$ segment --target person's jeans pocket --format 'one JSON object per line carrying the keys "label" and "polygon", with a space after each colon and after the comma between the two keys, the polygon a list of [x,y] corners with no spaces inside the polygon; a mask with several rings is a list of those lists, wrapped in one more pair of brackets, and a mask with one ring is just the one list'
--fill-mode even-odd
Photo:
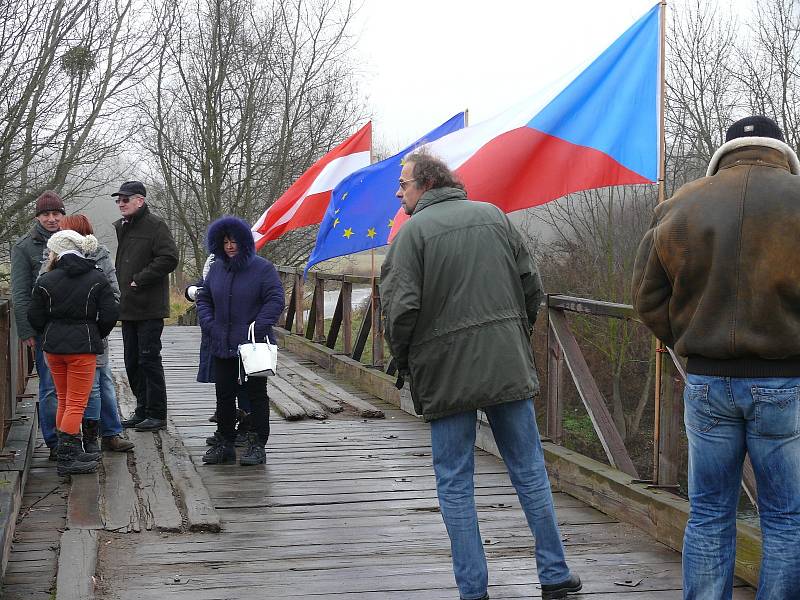
{"label": "person's jeans pocket", "polygon": [[712,413],[709,401],[709,384],[694,384],[686,383],[684,393],[684,414],[685,426],[694,430],[701,432],[706,432],[713,428],[720,421]]}
{"label": "person's jeans pocket", "polygon": [[782,388],[775,388],[753,387],[751,390],[755,407],[755,418],[756,430],[759,435],[770,437],[789,437],[800,433],[800,387]]}

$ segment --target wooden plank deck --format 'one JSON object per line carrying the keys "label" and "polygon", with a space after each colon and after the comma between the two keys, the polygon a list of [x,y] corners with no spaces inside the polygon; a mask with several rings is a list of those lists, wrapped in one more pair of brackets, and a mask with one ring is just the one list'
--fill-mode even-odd
{"label": "wooden plank deck", "polygon": [[[438,511],[427,426],[415,418],[358,390],[296,356],[292,359],[315,376],[299,368],[283,374],[281,386],[290,385],[309,396],[324,380],[333,383],[328,400],[347,394],[383,410],[385,419],[365,419],[354,406],[341,401],[343,410],[324,419],[285,420],[272,410],[266,466],[203,465],[204,440],[216,427],[207,420],[214,408],[214,385],[195,383],[199,331],[194,327],[166,327],[163,339],[172,436],[177,436],[190,455],[221,522],[222,532],[193,532],[187,523],[186,503],[169,475],[184,522],[177,532],[128,526],[136,511],[114,496],[124,514],[115,520],[104,501],[106,531],[99,531],[95,598],[109,600],[232,600],[253,598],[307,600],[441,600],[458,598],[450,563],[448,539]],[[585,591],[575,598],[656,600],[681,598],[681,556],[628,525],[619,522],[562,493],[553,494],[570,566],[583,577]],[[530,534],[501,460],[476,450],[476,488],[482,534],[489,563],[491,598],[515,599],[540,597]],[[120,330],[114,330],[112,348],[115,372],[123,373]],[[67,508],[60,506],[58,521],[50,523],[56,544]],[[165,432],[153,439],[162,456],[177,446],[165,443]],[[111,493],[108,474],[122,465],[107,465],[103,479],[106,498]],[[752,589],[738,586],[734,597],[741,600],[755,597]],[[39,576],[37,593],[44,593],[52,583]],[[165,474],[182,461],[166,461]],[[144,501],[137,481],[138,505]],[[18,595],[9,598],[33,598],[46,596]]]}

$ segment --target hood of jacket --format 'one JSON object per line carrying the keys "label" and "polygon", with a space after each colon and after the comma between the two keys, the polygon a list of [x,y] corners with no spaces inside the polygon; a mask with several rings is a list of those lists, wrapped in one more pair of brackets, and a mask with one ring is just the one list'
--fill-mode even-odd
{"label": "hood of jacket", "polygon": [[[238,271],[246,267],[252,260],[256,253],[254,239],[249,225],[243,220],[233,216],[224,216],[210,224],[207,235],[207,250],[215,256],[217,262],[222,262],[228,270]],[[237,242],[238,252],[233,258],[228,257],[224,250],[224,239],[227,236]]]}
{"label": "hood of jacket", "polygon": [[63,270],[70,277],[75,277],[87,272],[95,268],[95,262],[91,259],[82,257],[72,254],[68,254],[61,257],[56,263],[55,268]]}
{"label": "hood of jacket", "polygon": [[459,188],[443,187],[429,190],[421,196],[412,214],[412,217],[428,207],[445,201],[466,200],[467,198],[465,191]]}

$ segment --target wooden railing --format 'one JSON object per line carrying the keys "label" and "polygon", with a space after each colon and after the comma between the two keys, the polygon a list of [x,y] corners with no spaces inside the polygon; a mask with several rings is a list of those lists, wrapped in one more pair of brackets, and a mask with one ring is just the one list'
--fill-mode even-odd
{"label": "wooden railing", "polygon": [[[371,345],[371,358],[369,365],[391,375],[396,372],[394,361],[385,362],[383,327],[380,297],[378,288],[379,278],[349,275],[316,273],[310,273],[307,281],[303,280],[302,269],[287,267],[278,267],[285,290],[289,292],[287,307],[278,325],[289,331],[332,349],[336,347],[341,335],[342,352],[356,360],[361,361],[368,343]],[[369,302],[362,321],[353,340],[353,317],[352,294],[354,284],[370,288]],[[330,324],[326,335],[325,329],[324,292],[338,289],[337,305],[330,319]],[[305,310],[306,296],[304,292],[306,284],[311,287],[308,321],[305,324]]]}
{"label": "wooden railing", "polygon": [[9,428],[15,417],[16,402],[24,393],[26,380],[31,362],[27,348],[22,345],[18,338],[11,303],[7,298],[0,298],[0,424],[0,450],[4,447]]}
{"label": "wooden railing", "polygon": [[[669,347],[656,353],[656,389],[654,394],[653,467],[651,480],[639,479],[639,475],[616,427],[603,397],[568,324],[566,316],[568,312],[639,322],[632,306],[559,295],[549,295],[546,300],[548,324],[548,381],[546,435],[559,445],[563,442],[564,374],[566,368],[590,417],[610,464],[641,482],[648,483],[655,487],[677,489],[679,477],[681,428],[683,412],[682,390],[687,378],[682,363]],[[743,478],[743,486],[755,507],[755,479],[750,460],[746,459]]]}

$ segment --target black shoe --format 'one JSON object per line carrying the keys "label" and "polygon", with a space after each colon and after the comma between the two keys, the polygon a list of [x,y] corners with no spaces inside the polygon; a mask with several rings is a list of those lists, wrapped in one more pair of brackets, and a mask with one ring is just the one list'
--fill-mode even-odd
{"label": "black shoe", "polygon": [[265,453],[264,444],[260,442],[257,432],[251,432],[247,434],[247,448],[241,455],[239,464],[243,466],[251,466],[265,463]]}
{"label": "black shoe", "polygon": [[147,419],[140,416],[135,413],[133,413],[126,419],[121,422],[123,428],[131,428],[136,426],[140,423]]}
{"label": "black shoe", "polygon": [[222,435],[221,435],[219,431],[215,431],[213,435],[206,438],[206,445],[214,447],[222,443],[224,443],[224,439]]}
{"label": "black shoe", "polygon": [[580,591],[582,588],[582,583],[578,575],[572,574],[569,579],[559,584],[541,585],[542,591],[542,600],[553,600],[566,598],[568,594]]}
{"label": "black shoe", "polygon": [[48,460],[51,461],[57,461],[58,459],[57,447],[50,447],[49,449],[49,453]]}
{"label": "black shoe", "polygon": [[216,423],[218,422],[217,416],[217,412],[215,411],[208,419],[209,422]]}
{"label": "black shoe", "polygon": [[95,453],[100,453],[101,451],[98,441],[99,431],[99,421],[97,420],[83,419],[82,424],[83,448],[85,452],[90,454]]}
{"label": "black shoe", "polygon": [[140,422],[135,426],[135,430],[141,432],[162,430],[166,428],[166,421],[161,419],[152,418],[148,418]]}
{"label": "black shoe", "polygon": [[202,458],[202,462],[209,464],[222,464],[235,463],[236,459],[236,452],[234,446],[228,441],[224,439],[223,443],[213,446],[208,450]]}
{"label": "black shoe", "polygon": [[488,592],[480,598],[477,600],[489,600],[490,597],[489,596]]}

